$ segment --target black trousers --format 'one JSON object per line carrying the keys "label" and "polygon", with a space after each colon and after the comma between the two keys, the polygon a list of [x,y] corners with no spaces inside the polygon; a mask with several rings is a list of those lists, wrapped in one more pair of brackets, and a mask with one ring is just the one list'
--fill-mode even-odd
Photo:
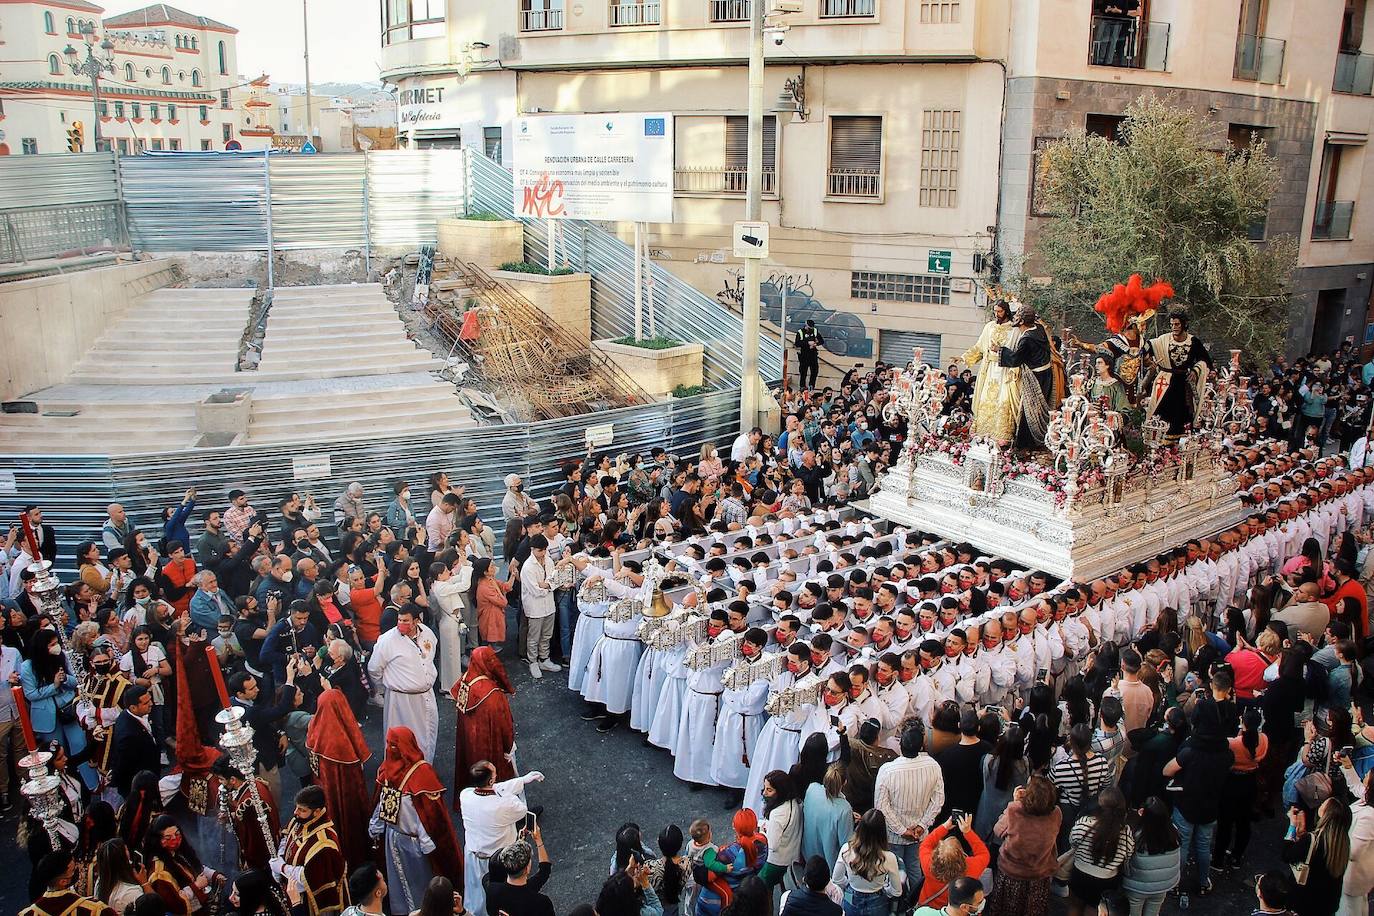
{"label": "black trousers", "polygon": [[819,365],[818,364],[818,359],[814,359],[799,358],[799,387],[804,389],[814,387],[817,381]]}

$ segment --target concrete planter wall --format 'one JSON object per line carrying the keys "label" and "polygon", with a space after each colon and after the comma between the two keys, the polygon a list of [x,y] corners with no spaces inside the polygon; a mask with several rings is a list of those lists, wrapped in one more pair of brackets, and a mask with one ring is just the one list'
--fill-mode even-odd
{"label": "concrete planter wall", "polygon": [[602,340],[592,342],[593,349],[603,353],[650,394],[657,397],[669,395],[677,385],[693,386],[702,384],[704,347],[698,343],[687,343],[666,349],[654,350]]}
{"label": "concrete planter wall", "polygon": [[437,220],[438,253],[448,258],[475,263],[485,270],[507,262],[523,260],[523,224],[518,221],[489,221],[452,218]]}
{"label": "concrete planter wall", "polygon": [[590,304],[590,274],[582,273],[554,276],[491,269],[489,273],[493,279],[506,284],[527,299],[555,323],[575,334],[580,341],[590,342],[591,335]]}

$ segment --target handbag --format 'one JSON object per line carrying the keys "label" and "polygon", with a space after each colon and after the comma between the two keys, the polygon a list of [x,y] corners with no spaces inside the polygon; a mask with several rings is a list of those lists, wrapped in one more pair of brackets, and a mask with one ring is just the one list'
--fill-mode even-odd
{"label": "handbag", "polygon": [[1059,856],[1058,863],[1054,878],[1062,883],[1067,883],[1072,876],[1074,865],[1074,860],[1076,853],[1076,847],[1071,846],[1067,851]]}
{"label": "handbag", "polygon": [[1290,867],[1292,871],[1295,883],[1299,886],[1306,886],[1310,873],[1310,864],[1316,845],[1316,840],[1315,836],[1311,836],[1308,848],[1306,855],[1301,863],[1292,863]]}

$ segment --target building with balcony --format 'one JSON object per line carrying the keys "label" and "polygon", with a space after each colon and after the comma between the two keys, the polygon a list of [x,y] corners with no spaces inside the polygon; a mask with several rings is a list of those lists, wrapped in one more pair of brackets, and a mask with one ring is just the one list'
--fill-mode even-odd
{"label": "building with balcony", "polygon": [[[1038,149],[1074,128],[1112,137],[1125,109],[1143,90],[1155,90],[1172,104],[1190,107],[1211,128],[1217,151],[1263,138],[1283,175],[1265,222],[1252,230],[1256,245],[1281,233],[1301,241],[1288,342],[1289,355],[1334,349],[1344,338],[1374,344],[1370,311],[1371,278],[1374,274],[1374,216],[1359,202],[1374,185],[1374,160],[1365,156],[1374,112],[1374,55],[1362,51],[1365,33],[1374,52],[1374,22],[1366,29],[1366,0],[1208,0],[1204,4],[1161,0],[1027,0],[1013,4],[998,218],[1000,252],[1007,258],[1032,250],[1045,216],[1034,188]],[[1054,266],[1032,263],[1032,273],[1049,277]]]}
{"label": "building with balcony", "polygon": [[[915,344],[948,360],[971,345],[985,319],[974,298],[975,261],[991,251],[997,208],[997,166],[1011,0],[806,0],[803,12],[768,18],[788,25],[779,43],[765,40],[764,216],[771,224],[771,258],[765,265],[764,305],[778,306],[786,293],[789,327],[814,317],[829,343],[832,368],[885,357],[905,362]],[[744,217],[749,0],[610,0],[564,4],[563,0],[506,0],[482,5],[443,0],[383,0],[380,5],[383,79],[398,88],[399,135],[409,145],[471,146],[498,160],[508,157],[511,124],[518,114],[548,112],[665,111],[674,114],[674,222],[648,226],[650,257],[706,292],[738,308],[742,265],[731,254],[731,225]]]}
{"label": "building with balcony", "polygon": [[[85,0],[21,0],[0,4],[0,33],[5,36],[6,65],[0,77],[0,155],[68,152],[71,132],[78,134],[82,151],[95,151],[99,126],[99,148],[130,154],[145,150],[222,150],[227,141],[239,139],[233,109],[237,83],[236,28],[162,3],[102,19],[103,8]],[[106,39],[112,44],[113,71],[102,74],[98,108],[93,102],[89,77],[71,73],[68,47],[84,61],[88,38],[98,56]]]}

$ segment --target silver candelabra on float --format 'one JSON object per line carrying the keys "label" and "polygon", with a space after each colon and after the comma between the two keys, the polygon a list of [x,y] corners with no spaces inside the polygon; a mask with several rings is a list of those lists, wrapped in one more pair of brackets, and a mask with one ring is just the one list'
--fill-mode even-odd
{"label": "silver candelabra on float", "polygon": [[1082,470],[1095,466],[1105,466],[1116,458],[1115,447],[1121,424],[1120,413],[1101,409],[1086,396],[1086,380],[1083,374],[1075,373],[1070,380],[1070,392],[1051,416],[1046,432],[1045,445],[1052,455],[1054,468],[1064,475],[1065,508],[1071,507],[1078,494],[1078,475]]}
{"label": "silver candelabra on float", "polygon": [[1210,446],[1214,452],[1220,452],[1228,429],[1233,425],[1246,426],[1255,418],[1249,387],[1250,379],[1241,375],[1241,349],[1231,349],[1229,363],[1219,371],[1210,375],[1204,389],[1195,424],[1195,428],[1210,440]]}
{"label": "silver candelabra on float", "polygon": [[914,498],[917,460],[923,436],[936,433],[936,419],[943,408],[947,395],[945,375],[937,368],[924,364],[922,348],[913,348],[912,368],[898,374],[889,392],[889,399],[883,410],[884,423],[893,424],[901,417],[907,420],[906,442],[903,459],[908,465],[908,498]]}
{"label": "silver candelabra on float", "polygon": [[249,794],[266,847],[269,859],[277,854],[276,844],[271,832],[268,810],[259,790],[256,775],[257,753],[253,743],[254,730],[243,721],[244,709],[230,705],[216,714],[215,721],[224,728],[219,744],[228,756],[231,764],[245,779]]}

